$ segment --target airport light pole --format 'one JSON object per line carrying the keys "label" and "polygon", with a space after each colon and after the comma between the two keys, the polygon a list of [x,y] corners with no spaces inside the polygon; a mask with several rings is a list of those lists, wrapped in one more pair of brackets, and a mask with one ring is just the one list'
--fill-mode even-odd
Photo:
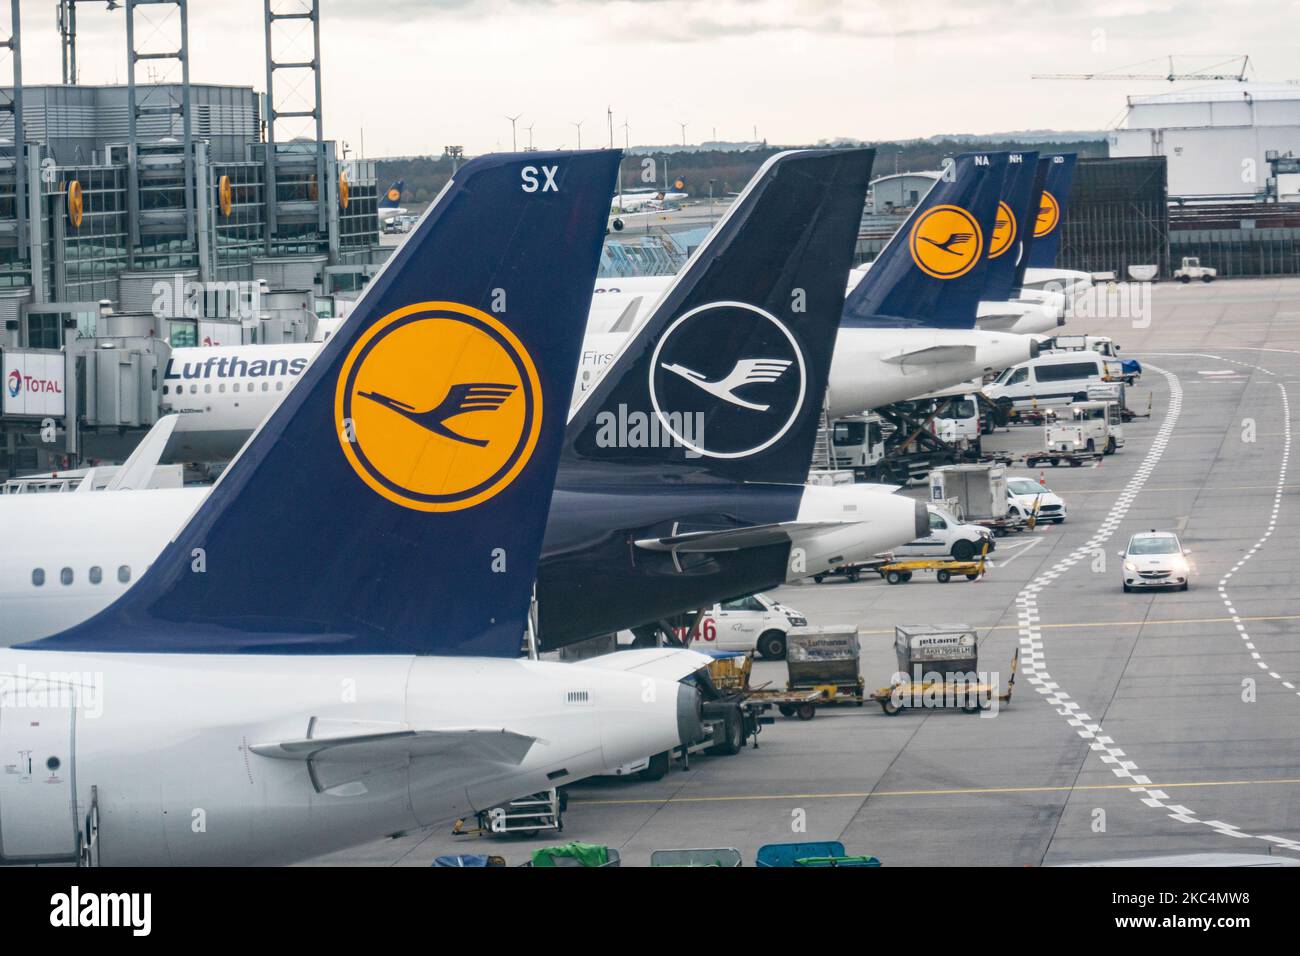
{"label": "airport light pole", "polygon": [[444,147],[444,155],[450,159],[452,164],[452,175],[454,176],[458,168],[459,161],[463,158],[464,153],[463,146],[456,145],[454,146],[448,146]]}

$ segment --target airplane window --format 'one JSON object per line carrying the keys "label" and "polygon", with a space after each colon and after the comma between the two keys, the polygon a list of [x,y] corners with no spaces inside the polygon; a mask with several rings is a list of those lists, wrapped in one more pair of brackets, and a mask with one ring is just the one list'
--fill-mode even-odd
{"label": "airplane window", "polygon": [[32,570],[32,581],[33,585],[38,587],[43,586],[45,578],[45,572],[40,567]]}
{"label": "airplane window", "polygon": [[283,391],[283,381],[276,381],[276,391]]}
{"label": "airplane window", "polygon": [[269,387],[268,383],[264,381],[262,384],[262,391],[268,391]]}
{"label": "airplane window", "polygon": [[62,584],[66,586],[72,584],[74,577],[72,569],[67,566],[60,571],[60,579]]}
{"label": "airplane window", "polygon": [[117,576],[120,583],[129,583],[131,576],[131,572],[128,566],[123,565],[118,567]]}
{"label": "airplane window", "polygon": [[237,382],[232,385],[232,392],[240,392],[240,383]]}
{"label": "airplane window", "polygon": [[191,385],[190,388],[190,394],[196,394],[197,390],[197,385]]}
{"label": "airplane window", "polygon": [[226,390],[225,384],[223,383],[219,385],[218,389],[219,393],[224,393]]}
{"label": "airplane window", "polygon": [[169,387],[168,385],[164,385],[163,390],[163,394],[165,395],[169,394]]}
{"label": "airplane window", "polygon": [[212,389],[211,385],[207,383],[204,387],[204,392],[207,393],[211,393]]}
{"label": "airplane window", "polygon": [[89,582],[98,585],[102,580],[102,569],[98,566],[92,566],[89,570]]}

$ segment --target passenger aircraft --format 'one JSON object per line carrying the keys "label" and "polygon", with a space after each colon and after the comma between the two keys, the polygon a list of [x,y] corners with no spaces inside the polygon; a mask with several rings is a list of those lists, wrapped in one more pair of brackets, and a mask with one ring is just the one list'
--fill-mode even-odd
{"label": "passenger aircraft", "polygon": [[[983,292],[988,261],[984,250],[992,233],[1007,162],[1006,153],[964,154],[955,159],[951,177],[940,178],[868,270],[856,270],[835,343],[828,398],[832,418],[884,406],[1027,360],[1037,353],[1037,342],[1026,335],[975,329],[976,313]],[[656,302],[651,280],[610,280],[601,285],[619,291],[597,294],[580,374],[585,374],[617,351],[627,329],[638,327],[641,315]],[[598,334],[600,321],[613,322],[620,331]],[[937,268],[922,267],[920,257],[935,260]],[[657,277],[661,287],[674,277]],[[619,300],[632,303],[619,313]],[[579,384],[589,386],[594,374]]]}
{"label": "passenger aircraft", "polygon": [[684,192],[668,192],[660,190],[638,190],[617,193],[611,206],[611,214],[621,214],[662,210],[670,203],[689,198],[689,194]]}
{"label": "passenger aircraft", "polygon": [[401,198],[404,187],[404,180],[399,179],[391,185],[388,189],[379,199],[377,206],[377,213],[381,220],[406,213],[408,209],[400,206]]}
{"label": "passenger aircraft", "polygon": [[554,647],[623,628],[663,626],[671,615],[751,593],[912,540],[929,526],[923,505],[872,486],[805,487],[821,413],[847,278],[874,154],[872,150],[818,150],[779,154],[765,164],[690,259],[637,331],[624,336],[571,414],[537,582],[542,646]]}
{"label": "passenger aircraft", "polygon": [[1090,273],[1058,268],[1056,264],[1062,237],[1062,227],[1078,154],[1068,153],[1043,157],[1039,163],[1046,166],[1027,267],[1023,276],[1023,285],[1026,289],[1053,290],[1074,295],[1093,285]]}
{"label": "passenger aircraft", "polygon": [[[0,863],[82,862],[115,865],[286,863],[455,817],[675,746],[697,731],[700,696],[690,679],[706,658],[688,651],[625,652],[579,665],[518,660],[560,448],[567,404],[620,154],[604,151],[491,155],[468,162],[367,289],[354,311],[139,582],[108,609],[69,631],[0,653],[0,745],[7,767],[0,779]],[[491,410],[462,407],[458,426],[489,443],[477,448],[453,442],[363,397],[379,391],[419,407],[466,382],[495,383],[511,397]],[[521,174],[540,164],[551,168],[552,191],[527,191]],[[126,500],[138,491],[72,497]]]}
{"label": "passenger aircraft", "polygon": [[[908,499],[880,494],[878,486],[805,487],[833,338],[841,310],[843,281],[856,235],[857,174],[869,174],[870,152],[789,154],[766,166],[725,219],[724,237],[702,247],[678,281],[679,296],[741,308],[736,327],[753,335],[733,342],[718,334],[700,354],[680,350],[669,299],[634,336],[622,338],[629,354],[646,355],[663,346],[672,361],[630,364],[612,375],[628,393],[617,402],[574,414],[572,434],[594,421],[599,462],[565,458],[566,477],[551,509],[539,601],[567,609],[551,615],[542,641],[613,631],[662,617],[666,600],[702,593],[711,603],[805,577],[848,559],[863,558],[914,538],[925,511]],[[167,494],[31,496],[0,498],[0,518],[25,545],[0,552],[0,599],[13,609],[4,626],[11,640],[37,636],[80,621],[130,585],[207,493],[205,489],[179,489]],[[706,454],[683,443],[699,443],[710,421],[730,430],[753,426],[784,410],[790,417],[761,454],[747,456],[739,475],[711,478]],[[175,358],[169,376],[267,373],[294,353],[267,347],[196,351],[207,359]],[[673,378],[657,387],[680,390],[691,411],[661,402],[657,413],[645,391],[653,369]],[[550,570],[576,561],[598,568],[594,578]],[[718,249],[751,258],[756,265],[722,267]],[[235,355],[268,355],[265,368],[235,366]],[[228,402],[249,392],[219,389],[197,395]],[[777,280],[803,292],[800,302],[773,285]],[[759,310],[772,316],[769,324],[752,325]],[[254,387],[255,402],[276,393]],[[401,398],[376,391],[375,403]]]}

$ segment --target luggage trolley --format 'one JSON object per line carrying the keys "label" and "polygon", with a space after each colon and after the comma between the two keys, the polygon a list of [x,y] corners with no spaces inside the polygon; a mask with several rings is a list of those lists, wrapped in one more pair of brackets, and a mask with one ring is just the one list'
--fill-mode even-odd
{"label": "luggage trolley", "polygon": [[[791,711],[808,720],[815,712],[816,704],[848,702],[861,706],[864,701],[864,682],[860,670],[860,646],[857,626],[837,625],[812,628],[795,628],[787,634],[787,667],[789,676],[787,691],[792,694],[815,692],[817,696],[813,702],[796,705]],[[778,705],[779,710],[789,716],[786,708]]]}
{"label": "luggage trolley", "polygon": [[959,707],[968,714],[988,709],[989,701],[995,698],[1002,704],[1010,703],[1018,664],[1018,648],[1013,657],[1005,691],[1000,693],[998,684],[985,682],[978,672],[978,637],[974,629],[964,624],[940,624],[936,625],[898,625],[895,629],[895,648],[899,675],[890,686],[878,689],[870,698],[879,703],[885,715],[895,716],[909,707]]}

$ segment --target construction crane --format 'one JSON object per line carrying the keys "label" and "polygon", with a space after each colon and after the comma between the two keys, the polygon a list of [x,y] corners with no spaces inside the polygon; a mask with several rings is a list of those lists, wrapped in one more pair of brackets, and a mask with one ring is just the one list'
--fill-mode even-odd
{"label": "construction crane", "polygon": [[[1249,55],[1232,57],[1197,70],[1180,72],[1176,69],[1173,55],[1167,58],[1168,68],[1165,74],[1117,72],[1150,63],[1163,62],[1162,60],[1150,60],[1109,71],[1094,73],[1056,74],[1034,74],[1031,79],[1062,80],[1107,80],[1176,82],[1181,81],[1225,81],[1246,82],[1250,63]],[[1236,73],[1214,72],[1233,65],[1238,65]]]}

